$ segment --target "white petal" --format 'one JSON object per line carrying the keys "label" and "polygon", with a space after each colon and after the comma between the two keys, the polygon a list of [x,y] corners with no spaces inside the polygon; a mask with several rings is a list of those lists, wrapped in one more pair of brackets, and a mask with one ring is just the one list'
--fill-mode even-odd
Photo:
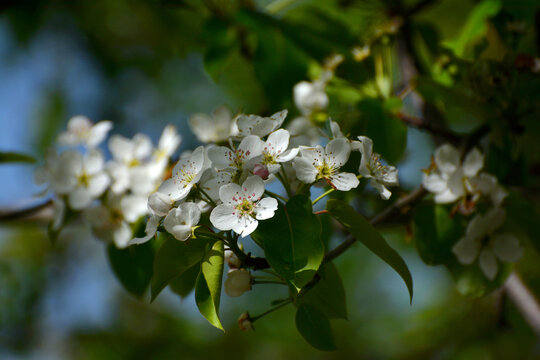
{"label": "white petal", "polygon": [[168,156],[169,156],[175,152],[181,141],[181,136],[177,132],[175,127],[171,125],[167,125],[164,129],[158,143],[158,148]]}
{"label": "white petal", "polygon": [[524,249],[521,246],[518,239],[513,235],[508,233],[497,235],[492,237],[492,249],[496,256],[503,261],[512,262],[516,262],[522,257]]}
{"label": "white petal", "polygon": [[110,161],[107,165],[107,169],[112,179],[111,190],[118,194],[122,193],[129,187],[130,183],[130,172],[128,168],[123,163],[119,163],[114,161]]}
{"label": "white petal", "polygon": [[476,148],[474,148],[467,154],[462,165],[464,173],[467,177],[471,177],[476,176],[484,164],[484,157],[482,153]]}
{"label": "white petal", "polygon": [[257,199],[261,198],[263,194],[265,189],[264,185],[264,181],[258,176],[251,176],[246,179],[242,185],[242,190],[245,195],[249,200],[254,201]]}
{"label": "white petal", "polygon": [[232,270],[227,274],[227,278],[224,284],[225,291],[228,296],[233,297],[237,297],[241,295],[247,291],[251,290],[251,276],[249,272],[243,269],[237,270]]}
{"label": "white petal", "polygon": [[482,271],[488,279],[493,280],[497,273],[498,269],[498,265],[495,256],[492,251],[487,249],[483,249],[480,253],[479,258],[479,264]]}
{"label": "white petal", "polygon": [[297,148],[293,148],[295,149],[290,149],[284,152],[277,157],[276,161],[279,162],[286,162],[290,161],[295,158],[298,154],[299,153],[299,149]]}
{"label": "white petal", "polygon": [[190,202],[186,202],[179,205],[179,209],[181,210],[181,217],[186,223],[192,227],[197,225],[198,224],[200,220],[201,212],[199,207],[196,203]]}
{"label": "white petal", "polygon": [[55,197],[53,199],[54,219],[53,217],[52,228],[54,230],[59,230],[62,225],[64,220],[65,214],[65,208],[66,210],[65,202],[61,199]]}
{"label": "white petal", "polygon": [[436,149],[435,154],[435,162],[440,171],[444,173],[451,173],[455,171],[460,165],[460,154],[456,148],[449,144],[445,144]]}
{"label": "white petal", "polygon": [[68,121],[68,126],[67,124],[68,131],[75,133],[81,133],[87,131],[92,127],[93,123],[85,116],[82,115],[78,115],[73,117]]}
{"label": "white petal", "polygon": [[347,161],[349,157],[351,151],[349,142],[343,138],[338,138],[330,141],[327,145],[325,151],[325,159],[329,165],[335,168],[339,168],[343,166]]}
{"label": "white petal", "polygon": [[94,174],[103,170],[104,166],[104,159],[102,154],[99,150],[95,150],[95,149],[90,151],[83,161],[83,165],[85,170],[88,174]]}
{"label": "white petal", "polygon": [[452,174],[449,178],[447,184],[448,188],[456,197],[457,198],[463,197],[465,195],[465,191],[466,191],[463,179],[464,179],[464,175],[462,169],[460,168]]}
{"label": "white petal", "polygon": [[237,154],[245,161],[257,156],[261,155],[264,146],[264,142],[257,136],[253,135],[249,135],[244,138],[240,143],[237,150]]}
{"label": "white petal", "polygon": [[365,177],[371,173],[367,168],[371,158],[373,145],[373,141],[369,138],[365,136],[359,136],[358,139],[362,146],[358,149],[362,155],[361,160],[359,171],[360,174]]}
{"label": "white petal", "polygon": [[101,172],[92,176],[88,178],[88,191],[90,195],[94,198],[98,197],[106,190],[110,183],[110,178],[105,172]]}
{"label": "white petal", "polygon": [[[155,215],[162,216],[166,216],[171,208],[173,203],[169,195],[161,191],[157,191],[149,196],[148,201],[148,207]],[[166,185],[168,186],[171,184],[169,183]]]}
{"label": "white petal", "polygon": [[100,121],[94,125],[91,129],[86,143],[89,147],[93,148],[99,145],[106,137],[109,131],[112,129],[113,125],[111,121]]}
{"label": "white petal", "polygon": [[178,240],[183,241],[187,240],[192,234],[192,225],[188,222],[183,213],[183,209],[179,208],[172,208],[164,220],[163,224],[166,230],[171,234]]}
{"label": "white petal", "polygon": [[391,197],[391,192],[382,184],[376,180],[375,179],[371,179],[370,184],[373,187],[378,191],[382,199],[387,200]]}
{"label": "white petal", "polygon": [[155,173],[152,172],[153,168],[147,165],[141,165],[129,169],[129,179],[130,189],[135,193],[143,195],[147,195],[153,191],[154,191],[156,187],[159,180],[155,178]]}
{"label": "white petal", "polygon": [[222,146],[216,146],[208,148],[208,156],[212,163],[214,167],[218,170],[225,169],[231,167],[234,160],[236,156],[232,150],[226,147]]}
{"label": "white petal", "polygon": [[310,160],[304,157],[298,157],[293,160],[293,167],[296,172],[296,175],[299,180],[305,183],[309,184],[314,182],[318,173],[316,168],[315,168]]}
{"label": "white petal", "polygon": [[153,215],[148,218],[145,230],[146,234],[144,237],[140,238],[134,238],[128,242],[128,246],[132,245],[136,245],[140,244],[145,243],[150,240],[154,237],[158,227],[159,222],[161,218],[162,217]]}
{"label": "white petal", "polygon": [[386,166],[386,171],[382,173],[382,174],[378,179],[379,181],[388,186],[399,186],[398,171],[394,166]]}
{"label": "white petal", "polygon": [[478,254],[479,248],[479,242],[473,238],[469,237],[463,237],[453,246],[452,250],[458,259],[460,263],[468,265],[473,263],[476,258]]}
{"label": "white petal", "polygon": [[286,110],[284,110],[277,112],[270,116],[271,117],[269,118],[275,122],[274,127],[274,129],[281,127],[288,113],[288,110],[284,109]]}
{"label": "white petal", "polygon": [[127,222],[132,223],[136,222],[139,218],[147,214],[147,198],[142,196],[132,195],[127,195],[121,198],[120,204],[121,210],[123,214],[124,218]]}
{"label": "white petal", "polygon": [[114,159],[119,160],[122,162],[126,163],[130,162],[133,158],[133,150],[134,146],[130,140],[120,135],[113,135],[109,140],[109,149]]}
{"label": "white petal", "polygon": [[287,148],[289,143],[289,139],[290,135],[288,131],[284,129],[280,129],[273,132],[269,135],[263,150],[265,152],[278,155],[282,154]]}
{"label": "white petal", "polygon": [[340,173],[329,177],[332,184],[337,190],[344,191],[348,191],[353,188],[356,188],[359,184],[359,179],[354,174],[350,173]]}
{"label": "white petal", "polygon": [[272,198],[263,198],[257,203],[255,207],[256,219],[261,220],[272,218],[274,214],[278,207],[278,203],[276,199]]}
{"label": "white petal", "polygon": [[73,191],[69,193],[68,202],[71,208],[75,210],[81,210],[89,206],[94,199],[94,198],[91,194],[86,187],[76,187]]}
{"label": "white petal", "polygon": [[254,231],[255,231],[258,225],[258,221],[254,218],[250,216],[243,216],[239,219],[238,223],[234,224],[233,231],[234,231],[239,234],[243,237],[245,237],[252,233]]}
{"label": "white petal", "polygon": [[150,138],[146,135],[142,134],[136,134],[133,138],[132,143],[133,141],[133,157],[140,160],[148,158],[152,154],[153,148],[152,142]]}
{"label": "white petal", "polygon": [[133,236],[131,228],[126,222],[122,222],[120,225],[113,230],[113,240],[117,248],[122,249],[128,246],[129,242],[132,238]]}
{"label": "white petal", "polygon": [[436,194],[434,198],[434,201],[439,204],[446,204],[451,203],[455,201],[459,198],[458,196],[448,189]]}
{"label": "white petal", "polygon": [[444,179],[440,174],[436,172],[433,172],[429,174],[423,174],[423,185],[429,192],[438,193],[442,192],[447,189],[447,179]]}
{"label": "white petal", "polygon": [[219,196],[221,201],[226,204],[236,204],[241,201],[238,198],[243,196],[243,192],[241,187],[237,184],[233,183],[228,183],[230,184],[223,185],[219,190]]}
{"label": "white petal", "polygon": [[502,208],[492,208],[491,210],[487,211],[483,218],[484,226],[485,230],[485,234],[489,234],[494,232],[495,230],[503,225],[506,219],[506,211]]}
{"label": "white petal", "polygon": [[300,150],[301,157],[311,164],[315,167],[320,165],[324,162],[325,149],[318,145],[314,147],[300,147],[299,152]]}
{"label": "white petal", "polygon": [[230,230],[236,227],[240,221],[235,208],[229,205],[221,204],[213,209],[210,215],[210,220],[213,226],[218,229],[225,231]]}

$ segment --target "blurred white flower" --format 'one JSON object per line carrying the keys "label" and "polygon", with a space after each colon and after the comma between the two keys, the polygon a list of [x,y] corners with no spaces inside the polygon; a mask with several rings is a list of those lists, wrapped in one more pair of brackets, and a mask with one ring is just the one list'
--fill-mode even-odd
{"label": "blurred white flower", "polygon": [[300,146],[313,146],[317,145],[321,137],[321,133],[320,129],[311,122],[308,118],[304,117],[297,117],[290,122],[286,128],[289,132],[291,137],[290,140],[290,146],[294,148]]}
{"label": "blurred white flower", "polygon": [[288,111],[287,110],[283,110],[276,113],[269,117],[263,117],[256,115],[239,115],[237,118],[237,124],[240,136],[256,135],[260,137],[263,137],[269,134],[273,131],[281,127],[287,115]]}
{"label": "blurred white flower", "polygon": [[293,160],[293,166],[299,180],[305,183],[310,184],[317,180],[324,179],[330,185],[336,189],[342,191],[347,191],[358,186],[359,182],[358,178],[352,173],[339,172],[339,169],[347,162],[351,150],[350,145],[346,139],[341,138],[330,141],[324,149],[322,146],[310,147],[300,147],[300,153],[301,155]]}
{"label": "blurred white flower", "polygon": [[501,208],[493,208],[484,215],[478,214],[472,219],[468,225],[465,236],[458,241],[452,249],[461,264],[471,264],[478,258],[479,264],[482,271],[488,279],[493,280],[498,272],[498,267],[497,258],[502,261],[509,262],[514,262],[520,259],[524,250],[520,245],[518,239],[510,233],[496,234],[495,231],[502,226],[505,220],[506,214],[505,210]]}
{"label": "blurred white flower", "polygon": [[169,125],[165,127],[159,140],[157,149],[154,152],[152,161],[156,167],[154,171],[161,172],[164,170],[168,163],[169,159],[176,150],[180,144],[182,139],[181,137],[177,132],[175,126]]}
{"label": "blurred white flower", "polygon": [[277,200],[273,198],[261,198],[264,192],[264,182],[259,176],[250,176],[241,186],[233,183],[222,186],[219,191],[220,198],[223,203],[214,208],[210,215],[210,220],[217,229],[226,231],[231,229],[237,233],[244,237],[253,232],[258,227],[258,220],[264,220],[273,217],[278,205]]}
{"label": "blurred white flower", "polygon": [[190,202],[186,202],[181,204],[176,208],[171,209],[163,221],[164,228],[178,240],[184,241],[191,237],[193,227],[199,223],[201,212],[197,204]]}
{"label": "blurred white flower", "polygon": [[238,133],[238,129],[229,109],[222,106],[215,110],[211,117],[205,114],[195,114],[190,117],[189,124],[193,132],[199,140],[204,143],[218,143],[226,141],[231,136],[236,136]]}
{"label": "blurred white flower", "polygon": [[326,81],[322,80],[313,81],[315,82],[302,81],[296,84],[293,89],[294,100],[295,104],[302,114],[309,117],[312,114],[326,109],[328,105],[329,101],[327,94],[325,92]]}
{"label": "blurred white flower", "polygon": [[390,199],[391,193],[385,186],[396,186],[399,184],[398,179],[398,170],[394,167],[381,164],[380,159],[380,155],[376,153],[373,153],[373,143],[370,138],[363,136],[358,137],[360,145],[359,149],[362,155],[361,161],[359,169],[359,174],[366,178],[370,178],[370,185],[380,192],[381,197],[385,200]]}
{"label": "blurred white flower", "polygon": [[237,297],[250,290],[251,290],[251,283],[252,279],[250,273],[244,269],[233,269],[228,272],[226,282],[225,280],[224,286],[226,294],[231,297]]}
{"label": "blurred white flower", "polygon": [[104,140],[108,133],[112,128],[112,121],[101,121],[95,124],[93,124],[86,116],[75,116],[68,120],[67,131],[60,134],[57,139],[57,142],[61,145],[73,146],[83,144],[90,148],[95,148]]}

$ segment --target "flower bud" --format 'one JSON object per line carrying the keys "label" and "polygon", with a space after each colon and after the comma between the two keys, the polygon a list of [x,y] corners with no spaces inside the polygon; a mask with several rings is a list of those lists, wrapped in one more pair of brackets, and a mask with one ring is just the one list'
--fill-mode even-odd
{"label": "flower bud", "polygon": [[227,280],[226,280],[224,285],[226,294],[231,297],[237,297],[241,295],[245,292],[251,290],[251,276],[249,272],[243,269],[237,270],[236,269],[229,271]]}
{"label": "flower bud", "polygon": [[235,255],[233,251],[229,250],[225,250],[224,256],[225,258],[225,260],[228,264],[229,268],[233,269],[237,269],[240,268],[241,264],[242,264],[239,258]]}
{"label": "flower bud", "polygon": [[150,195],[148,199],[148,205],[149,209],[159,216],[166,216],[171,208],[172,204],[170,197],[165,194],[158,191]]}
{"label": "flower bud", "polygon": [[238,319],[238,324],[239,328],[243,331],[249,331],[254,329],[252,323],[250,316],[248,312],[245,312],[241,314],[241,315]]}
{"label": "flower bud", "polygon": [[269,174],[270,174],[268,169],[266,166],[259,164],[254,165],[253,174],[258,176],[262,178],[264,180],[268,179]]}

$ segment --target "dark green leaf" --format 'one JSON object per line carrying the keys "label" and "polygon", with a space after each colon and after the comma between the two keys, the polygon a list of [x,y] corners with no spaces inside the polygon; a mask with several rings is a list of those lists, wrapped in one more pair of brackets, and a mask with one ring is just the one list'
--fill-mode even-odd
{"label": "dark green leaf", "polygon": [[394,269],[403,279],[408,289],[410,297],[412,303],[413,291],[413,281],[409,270],[405,262],[397,252],[391,248],[379,233],[363,216],[359,214],[349,205],[341,200],[331,199],[327,203],[327,209],[331,215],[343,225],[357,240],[361,242],[371,251]]}
{"label": "dark green leaf", "polygon": [[269,263],[276,272],[298,289],[307,284],[313,277],[319,268],[324,255],[324,247],[321,240],[321,225],[319,219],[312,212],[311,200],[305,195],[296,195],[289,200],[285,207],[280,204],[274,216],[270,219],[260,222],[256,231],[251,236],[264,246],[265,254]]}
{"label": "dark green leaf", "polygon": [[0,163],[25,162],[23,163],[35,163],[36,161],[33,157],[29,156],[29,155],[11,152],[0,152]]}
{"label": "dark green leaf", "polygon": [[201,265],[197,264],[187,270],[182,274],[174,279],[169,283],[169,286],[172,291],[177,294],[182,298],[184,298],[190,294],[193,290],[195,286],[198,275],[200,271]]}
{"label": "dark green leaf", "polygon": [[315,286],[307,291],[304,295],[301,295],[299,302],[302,304],[307,304],[315,307],[319,310],[324,313],[325,316],[331,319],[335,318],[347,320],[347,311],[345,291],[341,278],[337,269],[333,263],[327,263],[321,269],[321,278]]}
{"label": "dark green leaf", "polygon": [[144,244],[133,246],[123,249],[117,249],[114,244],[110,244],[107,248],[107,252],[110,264],[116,276],[127,291],[137,297],[142,297],[149,284],[152,277],[154,256],[156,252],[156,241],[152,240]]}
{"label": "dark green leaf", "polygon": [[304,339],[311,345],[319,350],[328,351],[337,350],[335,343],[329,320],[323,313],[312,306],[304,304],[301,304],[297,310],[295,320],[297,329]]}
{"label": "dark green leaf", "polygon": [[224,251],[224,246],[222,241],[217,241],[207,253],[201,264],[201,271],[196,281],[195,294],[196,303],[202,315],[215,327],[224,331],[223,327],[219,318],[219,310],[224,261],[223,257]]}
{"label": "dark green leaf", "polygon": [[174,279],[199,262],[203,259],[208,241],[202,238],[192,239],[186,242],[182,242],[175,239],[170,235],[166,233],[161,233],[160,236],[166,239],[156,255],[154,266],[154,273],[151,284],[151,300],[153,301],[162,290]]}

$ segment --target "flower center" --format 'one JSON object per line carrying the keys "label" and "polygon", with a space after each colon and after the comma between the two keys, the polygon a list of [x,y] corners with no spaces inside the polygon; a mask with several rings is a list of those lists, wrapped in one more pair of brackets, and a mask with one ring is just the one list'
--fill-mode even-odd
{"label": "flower center", "polygon": [[243,200],[243,201],[236,206],[236,210],[238,210],[240,216],[244,216],[247,215],[252,216],[254,213],[254,203],[246,199]]}
{"label": "flower center", "polygon": [[82,172],[78,177],[78,183],[85,187],[88,187],[89,185],[89,181],[90,179],[88,175],[84,172]]}
{"label": "flower center", "polygon": [[376,154],[372,154],[370,160],[369,164],[367,164],[367,167],[371,174],[375,176],[376,177],[383,177],[387,175],[388,171],[387,167],[382,164],[380,160],[380,155]]}
{"label": "flower center", "polygon": [[275,164],[277,164],[277,162],[273,154],[267,152],[263,152],[263,155],[261,163],[264,165]]}
{"label": "flower center", "polygon": [[334,175],[335,171],[336,170],[325,161],[322,161],[324,162],[320,165],[316,167],[316,168],[318,172],[318,177],[319,179],[323,178],[327,178],[333,175]]}

